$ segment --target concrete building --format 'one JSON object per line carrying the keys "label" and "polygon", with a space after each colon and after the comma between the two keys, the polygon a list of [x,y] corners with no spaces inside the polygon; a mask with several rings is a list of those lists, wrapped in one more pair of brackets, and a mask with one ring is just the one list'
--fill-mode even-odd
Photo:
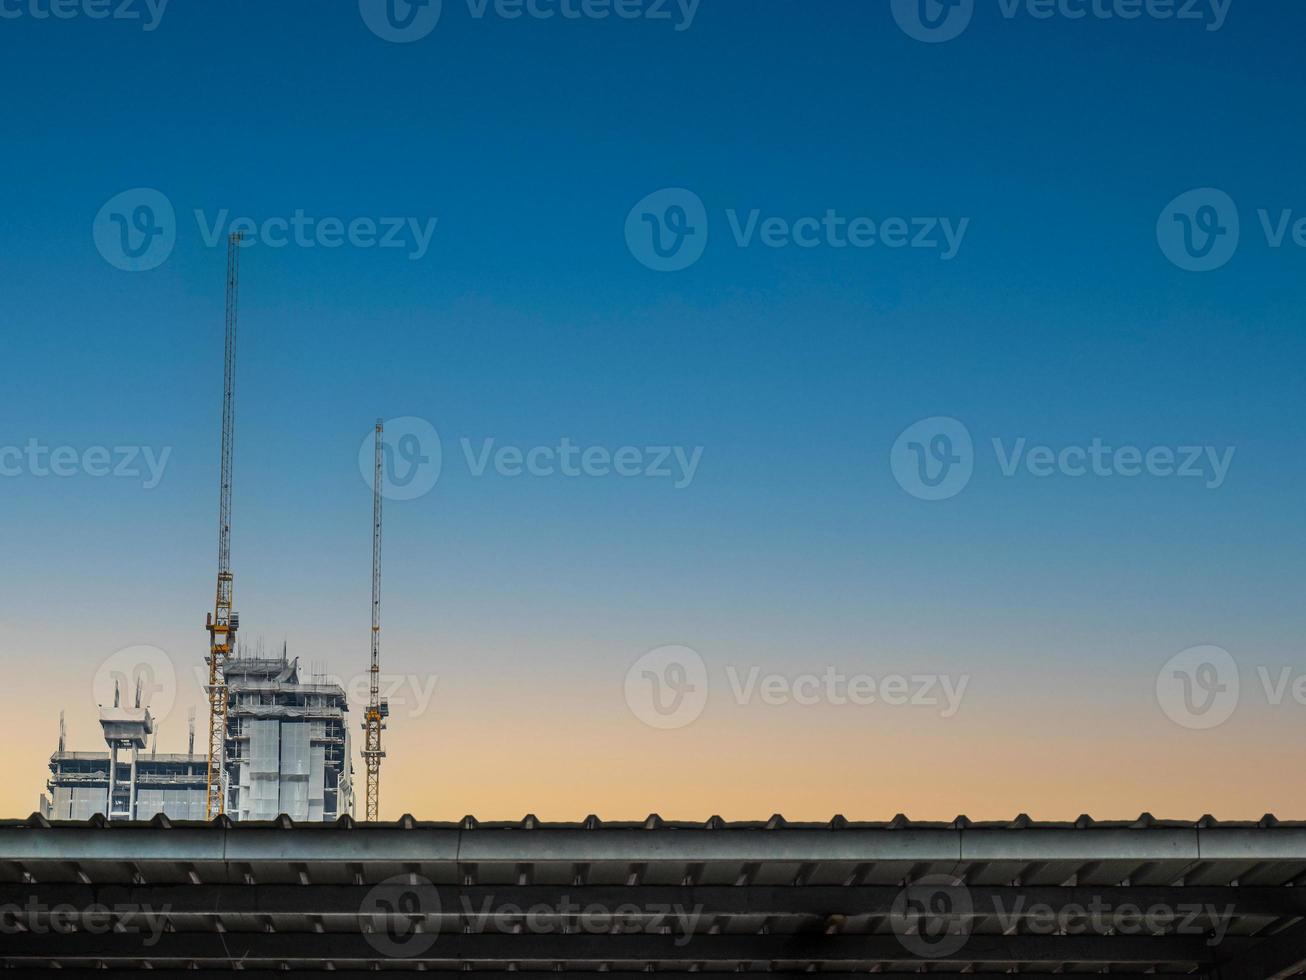
{"label": "concrete building", "polygon": [[300,681],[297,661],[283,655],[279,658],[237,658],[228,662],[225,671],[229,692],[227,747],[228,813],[235,820],[269,820],[285,814],[298,821],[332,821],[353,811],[352,767],[345,691],[337,684]]}
{"label": "concrete building", "polygon": [[[225,759],[228,815],[235,820],[272,819],[282,814],[303,822],[332,821],[353,813],[352,766],[345,691],[337,684],[301,682],[298,663],[284,654],[280,657],[232,658],[223,669],[230,694]],[[147,820],[160,813],[177,820],[203,820],[208,757],[194,753],[193,716],[188,751],[184,754],[161,754],[145,751],[155,723],[147,707],[141,707],[139,689],[130,708],[123,706],[117,689],[113,705],[99,710],[107,752],[68,752],[61,717],[59,745],[49,762],[48,794],[41,797],[40,813],[53,820],[85,820],[102,813],[110,820]]]}
{"label": "concrete building", "polygon": [[[139,756],[135,778],[135,801],[126,813],[123,807],[124,796],[119,791],[113,819],[127,819],[127,812],[143,820],[160,813],[177,820],[202,820],[204,816],[204,793],[207,770],[206,756],[186,754],[145,754]],[[50,758],[49,797],[42,796],[42,811],[50,820],[85,820],[107,811],[106,804],[112,757],[109,752],[69,752],[61,750]],[[120,788],[129,785],[131,778],[130,766],[120,761],[116,766],[115,785]]]}
{"label": "concrete building", "polygon": [[139,686],[129,707],[122,704],[121,691],[115,683],[114,704],[100,708],[100,722],[107,752],[68,752],[62,714],[58,747],[49,762],[48,796],[41,797],[41,812],[51,819],[82,820],[104,813],[111,821],[144,818],[162,813],[173,819],[203,819],[207,768],[207,757],[193,755],[193,712],[191,719],[191,744],[187,754],[162,754],[144,751],[156,727],[148,708],[142,706]]}

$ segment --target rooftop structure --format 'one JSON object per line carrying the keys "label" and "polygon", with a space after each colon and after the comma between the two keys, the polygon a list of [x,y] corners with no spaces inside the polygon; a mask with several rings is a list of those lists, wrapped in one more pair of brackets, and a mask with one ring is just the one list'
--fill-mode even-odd
{"label": "rooftop structure", "polygon": [[204,817],[203,797],[195,795],[203,790],[206,772],[206,758],[193,755],[193,716],[191,742],[188,754],[144,753],[150,736],[156,734],[155,722],[147,707],[142,707],[139,686],[131,706],[122,705],[120,688],[115,684],[114,703],[98,710],[107,752],[67,751],[64,723],[61,715],[59,743],[49,762],[48,797],[43,795],[41,810],[48,818],[82,820],[101,813],[114,820],[144,819],[159,813],[175,819],[190,820]]}

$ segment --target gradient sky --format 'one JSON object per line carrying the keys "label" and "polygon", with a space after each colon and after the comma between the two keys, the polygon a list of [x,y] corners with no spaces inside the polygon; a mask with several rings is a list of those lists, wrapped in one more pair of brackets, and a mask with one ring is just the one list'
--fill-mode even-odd
{"label": "gradient sky", "polygon": [[[206,245],[193,215],[439,218],[429,251],[251,246],[243,252],[232,567],[243,632],[339,674],[367,668],[370,496],[356,459],[374,418],[425,417],[441,432],[446,466],[430,495],[386,504],[384,669],[437,690],[426,711],[395,710],[383,778],[383,817],[707,817],[989,817],[1256,816],[1306,813],[1306,705],[1267,705],[1255,669],[1306,671],[1306,608],[1303,604],[1306,248],[1267,246],[1256,209],[1305,217],[1302,45],[1306,7],[1235,0],[1220,31],[1183,21],[1003,17],[999,0],[978,0],[970,29],[949,43],[922,44],[899,29],[886,3],[857,0],[704,0],[693,23],[482,17],[452,0],[429,38],[395,45],[370,32],[353,0],[173,0],[154,31],[128,21],[22,16],[0,20],[3,384],[0,445],[172,447],[161,484],[85,475],[0,477],[0,814],[35,810],[64,708],[72,748],[99,749],[92,678],[111,653],[139,643],[161,647],[177,666],[177,705],[163,722],[160,751],[181,750],[214,584],[224,249]],[[777,216],[969,217],[967,237],[951,262],[925,250],[734,247],[725,211]],[[1227,481],[1001,476],[991,438],[1035,444],[1237,447]],[[725,677],[740,672],[968,675],[970,686],[954,717],[923,706],[737,705]],[[527,447],[574,444],[704,447],[695,480],[472,476],[457,440]],[[1240,206],[1243,243],[1227,267],[1201,275],[1176,268],[1157,247],[1157,217],[1176,195],[1203,186],[1224,189]],[[665,187],[691,188],[706,203],[712,230],[703,259],[682,273],[653,273],[632,257],[623,230],[635,202]],[[1174,654],[1200,643],[1225,647],[1241,666],[1242,701],[1223,726],[1190,732],[1157,707],[1156,674]],[[934,415],[962,420],[978,446],[973,481],[953,499],[927,503],[902,491],[888,463],[898,433]],[[703,716],[673,732],[643,725],[622,695],[628,667],[667,643],[698,650],[712,681]],[[110,197],[139,186],[162,191],[178,213],[176,250],[154,271],[120,272],[98,253],[91,226]]]}

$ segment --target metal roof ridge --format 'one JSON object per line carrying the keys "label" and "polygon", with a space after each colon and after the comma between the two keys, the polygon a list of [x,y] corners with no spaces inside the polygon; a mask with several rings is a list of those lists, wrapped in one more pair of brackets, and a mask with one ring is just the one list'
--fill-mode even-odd
{"label": "metal roof ridge", "polygon": [[1161,819],[1146,810],[1134,819],[1098,820],[1085,813],[1073,820],[1043,821],[1022,812],[1007,820],[975,820],[963,814],[950,820],[914,820],[901,813],[886,821],[849,820],[844,814],[836,814],[827,821],[790,821],[778,812],[760,820],[727,820],[716,813],[704,820],[668,820],[655,813],[640,819],[607,821],[592,813],[578,821],[545,821],[530,812],[519,820],[485,821],[469,814],[458,820],[420,820],[407,812],[394,821],[362,822],[347,814],[329,822],[296,821],[284,813],[270,820],[236,821],[224,813],[208,821],[175,819],[161,813],[146,820],[109,820],[101,812],[83,820],[51,820],[37,811],[23,818],[0,819],[0,829],[111,829],[134,828],[167,829],[212,827],[225,830],[281,829],[301,832],[318,830],[423,829],[475,831],[508,830],[547,830],[624,831],[637,829],[671,831],[801,831],[930,830],[962,832],[980,830],[1195,830],[1199,831],[1245,829],[1276,830],[1306,830],[1306,820],[1283,820],[1270,813],[1258,819],[1221,820],[1208,813],[1196,819]]}

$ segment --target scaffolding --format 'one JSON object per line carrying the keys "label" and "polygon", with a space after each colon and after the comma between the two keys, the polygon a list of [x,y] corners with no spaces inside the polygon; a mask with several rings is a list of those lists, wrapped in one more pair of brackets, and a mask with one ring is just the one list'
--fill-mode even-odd
{"label": "scaffolding", "polygon": [[229,774],[228,813],[237,820],[271,820],[283,814],[296,821],[331,821],[353,810],[352,766],[347,720],[348,705],[345,691],[337,684],[301,683],[297,659],[292,659],[283,651],[281,658],[238,658],[228,661],[225,672],[229,695],[226,740],[226,764]]}

